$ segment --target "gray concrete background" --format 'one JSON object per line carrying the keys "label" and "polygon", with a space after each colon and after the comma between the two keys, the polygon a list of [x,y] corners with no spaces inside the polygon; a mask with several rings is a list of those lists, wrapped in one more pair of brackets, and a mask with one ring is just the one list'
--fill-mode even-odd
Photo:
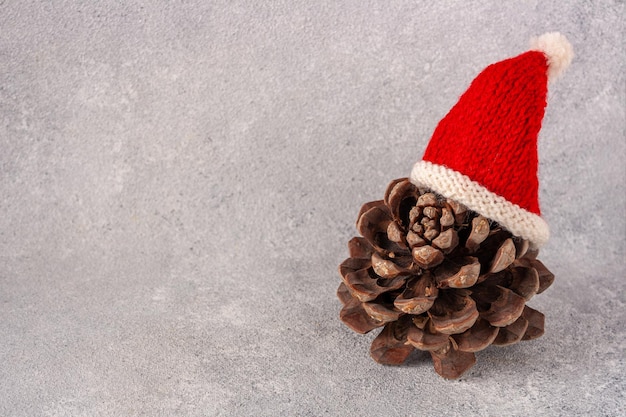
{"label": "gray concrete background", "polygon": [[[0,9],[0,416],[423,416],[616,416],[625,413],[624,310],[626,183],[624,1],[349,1],[343,2],[259,1],[95,2],[4,0]],[[337,266],[347,255],[346,243],[355,233],[354,220],[361,203],[381,197],[389,180],[406,175],[420,157],[434,128],[479,71],[487,65],[524,51],[531,37],[554,29],[567,34],[577,55],[566,75],[552,86],[540,144],[541,207],[553,233],[540,258],[558,277],[552,288],[530,302],[547,316],[547,334],[539,340],[479,353],[477,365],[459,381],[448,382],[435,375],[428,355],[416,354],[402,367],[382,367],[369,359],[368,347],[375,334],[358,336],[338,321]]]}

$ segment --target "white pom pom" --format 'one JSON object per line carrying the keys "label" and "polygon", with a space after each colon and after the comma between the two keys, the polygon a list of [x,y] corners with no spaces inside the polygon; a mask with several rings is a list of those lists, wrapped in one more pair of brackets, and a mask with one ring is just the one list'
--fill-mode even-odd
{"label": "white pom pom", "polygon": [[548,76],[549,80],[553,80],[559,77],[569,66],[574,56],[572,45],[569,42],[565,36],[557,32],[550,32],[531,39],[531,50],[541,51],[546,55],[548,63]]}

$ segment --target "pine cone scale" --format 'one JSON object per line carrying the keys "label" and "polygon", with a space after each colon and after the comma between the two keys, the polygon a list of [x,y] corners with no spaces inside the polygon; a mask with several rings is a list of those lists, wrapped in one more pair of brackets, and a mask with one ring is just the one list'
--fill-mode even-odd
{"label": "pine cone scale", "polygon": [[361,334],[364,334],[378,327],[381,327],[384,323],[378,321],[373,318],[366,312],[361,303],[354,299],[352,299],[344,305],[340,312],[340,319],[354,331]]}
{"label": "pine cone scale", "polygon": [[449,336],[441,333],[432,333],[425,329],[421,329],[415,326],[409,328],[407,335],[407,342],[409,343],[418,349],[426,351],[431,351],[441,349],[449,344]]}
{"label": "pine cone scale", "polygon": [[[438,298],[435,302],[432,309],[428,313],[433,327],[437,332],[449,335],[462,333],[473,326],[479,316],[475,301],[470,296],[460,297],[452,302],[447,302],[442,298]],[[440,311],[444,314],[437,314],[433,311]]]}
{"label": "pine cone scale", "polygon": [[370,353],[372,357],[376,362],[387,365],[399,365],[403,363],[411,352],[415,349],[412,345],[406,343],[406,335],[410,324],[410,320],[401,320],[394,322],[388,323],[377,337],[373,341],[371,346]]}
{"label": "pine cone scale", "polygon": [[476,352],[484,349],[491,345],[499,333],[499,329],[493,326],[486,320],[479,318],[474,326],[460,334],[452,335],[455,341],[459,350],[467,352]]}
{"label": "pine cone scale", "polygon": [[425,274],[424,276],[412,279],[406,286],[403,292],[395,298],[394,305],[403,312],[414,315],[419,315],[429,310],[432,306],[438,295],[438,289],[434,284],[429,274]]}
{"label": "pine cone scale", "polygon": [[480,275],[481,266],[477,258],[473,257],[465,257],[452,261],[444,261],[440,267],[436,268],[434,273],[438,288],[467,288],[475,285]]}
{"label": "pine cone scale", "polygon": [[527,306],[526,306],[523,313],[523,317],[529,322],[528,327],[522,339],[523,340],[531,340],[539,337],[543,335],[544,331],[544,327],[545,317],[542,313]]}
{"label": "pine cone scale", "polygon": [[537,294],[540,288],[540,283],[539,274],[536,269],[524,267],[515,267],[511,269],[512,277],[510,287],[514,292],[523,297],[528,301],[535,295]]}
{"label": "pine cone scale", "polygon": [[505,327],[500,327],[498,333],[493,343],[494,345],[503,346],[507,346],[521,341],[527,330],[530,323],[524,317],[520,316],[516,321]]}
{"label": "pine cone scale", "polygon": [[370,259],[373,252],[372,246],[368,243],[366,239],[362,237],[353,237],[348,243],[349,253],[351,258],[357,258]]}
{"label": "pine cone scale", "polygon": [[446,379],[454,379],[458,378],[476,363],[476,358],[474,353],[461,351],[456,349],[451,348],[443,352],[433,351],[430,352],[433,360],[435,371]]}
{"label": "pine cone scale", "polygon": [[493,326],[500,327],[506,326],[514,322],[522,314],[525,304],[525,299],[507,288],[496,286],[491,294],[496,294],[497,298],[491,302],[490,309],[481,313],[482,317],[489,321]]}

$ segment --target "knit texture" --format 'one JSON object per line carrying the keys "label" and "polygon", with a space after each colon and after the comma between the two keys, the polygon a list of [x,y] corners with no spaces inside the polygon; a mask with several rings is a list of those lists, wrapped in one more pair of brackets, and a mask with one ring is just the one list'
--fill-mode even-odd
{"label": "knit texture", "polygon": [[425,161],[419,161],[414,165],[410,178],[412,183],[418,186],[427,188],[461,203],[484,216],[497,222],[513,234],[530,241],[533,248],[541,247],[549,238],[549,228],[546,222],[538,215],[523,209],[507,200],[503,197],[492,192],[483,186],[464,175],[448,168]]}
{"label": "knit texture", "polygon": [[537,172],[538,167],[537,146],[537,137],[540,130],[546,104],[547,86],[547,59],[543,52],[529,51],[518,56],[491,65],[478,75],[456,104],[438,125],[423,156],[423,160],[446,167],[467,176],[491,192],[532,213],[540,215]]}

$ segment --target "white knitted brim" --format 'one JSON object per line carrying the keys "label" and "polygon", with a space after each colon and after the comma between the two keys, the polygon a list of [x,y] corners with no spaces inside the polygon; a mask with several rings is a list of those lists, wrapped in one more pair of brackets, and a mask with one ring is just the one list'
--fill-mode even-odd
{"label": "white knitted brim", "polygon": [[533,248],[540,248],[549,239],[549,228],[546,222],[539,216],[530,212],[494,193],[465,175],[441,165],[434,164],[427,161],[419,161],[414,165],[410,178],[411,182],[419,187],[427,188],[439,194],[463,204],[470,209],[488,218],[497,222],[513,234],[528,240]]}

